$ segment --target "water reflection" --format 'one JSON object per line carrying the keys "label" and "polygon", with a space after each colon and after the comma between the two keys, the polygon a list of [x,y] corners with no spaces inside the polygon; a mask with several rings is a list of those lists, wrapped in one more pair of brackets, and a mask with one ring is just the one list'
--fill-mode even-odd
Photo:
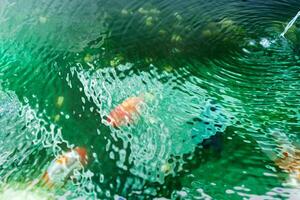
{"label": "water reflection", "polygon": [[[76,179],[68,179],[63,187],[56,187],[48,191],[49,195],[60,196],[70,199],[77,197],[108,199],[125,197],[139,199],[159,197],[172,198],[202,198],[206,199],[225,198],[288,198],[286,193],[292,193],[299,183],[288,185],[290,173],[298,170],[286,166],[286,161],[297,162],[299,111],[298,107],[299,67],[298,47],[299,33],[298,23],[287,32],[286,39],[278,37],[287,23],[299,9],[299,2],[291,0],[265,2],[249,1],[215,1],[211,2],[195,0],[184,1],[78,1],[62,2],[5,0],[0,2],[0,78],[1,82],[0,105],[1,151],[0,170],[3,195],[13,192],[21,192],[44,174],[52,160],[76,147],[85,147],[90,161],[84,168],[73,172]],[[143,103],[139,116],[128,125],[112,126],[107,120],[115,108],[127,99],[151,93],[151,98]],[[289,152],[288,160],[282,156]],[[36,190],[45,190],[37,185]]]}
{"label": "water reflection", "polygon": [[[200,89],[190,82],[177,84],[172,74],[158,75],[153,65],[151,74],[145,73],[133,74],[133,69],[131,64],[124,66],[119,66],[116,70],[108,68],[104,70],[99,70],[95,73],[87,72],[83,73],[79,68],[78,76],[83,85],[86,96],[93,101],[98,107],[100,116],[105,119],[102,121],[106,124],[106,116],[112,117],[110,112],[118,103],[123,101],[124,96],[132,98],[137,95],[144,94],[151,91],[151,97],[145,97],[144,108],[141,115],[142,118],[138,122],[132,123],[130,127],[123,127],[116,126],[111,130],[113,139],[122,138],[124,147],[114,147],[114,143],[108,145],[112,145],[113,152],[110,153],[111,159],[119,160],[117,163],[121,168],[130,170],[132,173],[153,181],[164,182],[165,173],[174,175],[181,169],[184,162],[181,157],[185,154],[193,152],[196,146],[209,137],[214,135],[218,132],[223,132],[230,122],[229,116],[223,108],[211,102],[205,91]],[[127,149],[129,145],[130,154],[122,149]],[[124,74],[131,74],[131,76],[124,76]],[[128,169],[128,164],[133,166]]]}

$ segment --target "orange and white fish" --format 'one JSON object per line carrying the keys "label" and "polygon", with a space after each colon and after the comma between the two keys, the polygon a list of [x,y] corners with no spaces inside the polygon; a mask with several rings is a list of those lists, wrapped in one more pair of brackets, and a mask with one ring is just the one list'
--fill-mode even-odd
{"label": "orange and white fish", "polygon": [[288,173],[289,177],[285,183],[291,186],[294,186],[299,187],[300,183],[300,150],[299,148],[295,146],[286,133],[280,130],[276,130],[276,131],[271,132],[270,136],[271,135],[275,141],[278,147],[276,149],[276,153],[270,154],[270,158],[274,160],[275,164],[281,169]]}
{"label": "orange and white fish", "polygon": [[295,178],[296,178],[299,183],[300,179],[300,151],[298,150],[292,153],[286,152],[284,152],[282,153],[282,157],[279,158],[275,160],[275,164],[280,168],[287,171],[289,173]]}
{"label": "orange and white fish", "polygon": [[42,182],[46,185],[50,187],[51,187],[58,184],[64,183],[68,177],[70,177],[74,171],[74,170],[79,169],[77,170],[82,169],[83,166],[87,164],[87,153],[85,148],[76,147],[76,148],[61,155],[59,157],[52,161],[50,165],[47,170],[42,177]]}
{"label": "orange and white fish", "polygon": [[118,127],[132,123],[136,120],[141,113],[141,109],[142,105],[144,102],[144,95],[142,96],[136,96],[128,98],[125,100],[111,111],[107,119],[108,123],[112,125],[114,127]]}

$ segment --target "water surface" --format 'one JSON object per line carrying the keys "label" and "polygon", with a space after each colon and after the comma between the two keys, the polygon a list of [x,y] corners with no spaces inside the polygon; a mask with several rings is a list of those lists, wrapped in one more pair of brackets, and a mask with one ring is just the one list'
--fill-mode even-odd
{"label": "water surface", "polygon": [[[224,0],[212,1],[193,0],[181,1],[124,1],[34,1],[2,0],[0,4],[0,135],[1,140],[0,169],[0,184],[3,198],[28,194],[37,199],[77,198],[90,199],[113,199],[122,196],[128,199],[294,199],[299,195],[299,183],[291,182],[289,173],[279,168],[273,161],[281,155],[282,148],[299,149],[299,98],[300,94],[299,21],[290,28],[284,37],[279,37],[286,25],[299,12],[300,4],[297,0],[251,1]],[[89,164],[82,170],[75,170],[73,179],[68,179],[63,187],[46,188],[32,183],[40,178],[55,157],[77,146],[84,147],[88,150]],[[117,128],[111,127],[106,120],[111,110],[127,98],[144,94],[151,94],[138,121],[128,126]]]}

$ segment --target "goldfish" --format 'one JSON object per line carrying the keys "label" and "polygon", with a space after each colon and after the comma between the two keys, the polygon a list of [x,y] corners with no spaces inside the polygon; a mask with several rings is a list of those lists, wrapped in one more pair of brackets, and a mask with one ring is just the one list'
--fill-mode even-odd
{"label": "goldfish", "polygon": [[285,132],[281,130],[275,129],[276,130],[271,130],[270,136],[273,138],[278,147],[276,148],[276,152],[274,153],[265,150],[265,151],[278,167],[283,170],[289,174],[289,178],[286,183],[294,185],[294,182],[298,188],[300,181],[300,149],[293,144],[293,143]]}
{"label": "goldfish", "polygon": [[114,127],[118,127],[129,124],[134,122],[140,114],[141,112],[141,106],[144,102],[144,97],[142,96],[136,96],[128,98],[125,100],[111,111],[107,119],[108,123],[112,125]]}
{"label": "goldfish", "polygon": [[61,155],[57,158],[53,160],[42,177],[42,182],[47,185],[51,187],[54,185],[60,184],[64,182],[67,178],[71,176],[75,169],[80,170],[83,166],[87,164],[87,153],[85,148],[77,147],[76,148],[65,153]]}
{"label": "goldfish", "polygon": [[291,174],[299,181],[300,181],[300,152],[299,150],[292,153],[286,151],[282,152],[282,156],[279,158],[275,160],[275,164],[280,168],[284,170],[285,170]]}

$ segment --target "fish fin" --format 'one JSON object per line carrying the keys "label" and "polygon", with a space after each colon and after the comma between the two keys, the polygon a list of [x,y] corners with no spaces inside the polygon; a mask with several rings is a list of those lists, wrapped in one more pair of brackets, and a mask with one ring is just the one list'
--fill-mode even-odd
{"label": "fish fin", "polygon": [[42,181],[42,185],[48,187],[48,188],[52,188],[54,185],[50,180],[49,176],[47,172],[45,172],[42,177],[41,179]]}

